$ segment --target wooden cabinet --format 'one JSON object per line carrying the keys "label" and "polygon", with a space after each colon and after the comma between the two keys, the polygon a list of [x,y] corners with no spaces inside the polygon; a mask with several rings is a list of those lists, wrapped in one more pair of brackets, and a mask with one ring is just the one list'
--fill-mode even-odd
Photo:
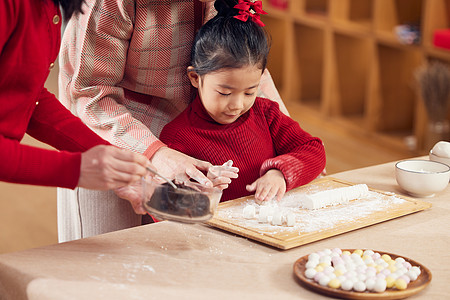
{"label": "wooden cabinet", "polygon": [[[450,66],[450,50],[435,48],[432,43],[434,29],[450,28],[450,0],[287,0],[287,8],[281,9],[271,4],[276,1],[264,0],[264,9],[270,14],[261,16],[272,39],[272,48],[268,66],[284,101],[289,106],[297,106],[325,118],[332,119],[338,125],[376,138],[390,146],[410,149],[417,153],[424,153],[424,138],[426,134],[427,115],[413,74],[418,67],[430,61],[437,60]],[[395,33],[396,26],[403,24],[418,24],[420,31],[420,42],[415,44],[402,44]]]}

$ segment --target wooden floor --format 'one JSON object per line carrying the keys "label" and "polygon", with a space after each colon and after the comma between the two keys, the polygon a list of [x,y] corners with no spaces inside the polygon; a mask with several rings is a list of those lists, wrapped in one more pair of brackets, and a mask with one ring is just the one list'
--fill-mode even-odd
{"label": "wooden floor", "polygon": [[[0,182],[0,253],[4,253],[57,243],[56,202],[56,188],[51,188],[10,184]],[[356,168],[368,166],[415,156],[415,154],[387,146],[386,144],[372,138],[336,125],[334,121],[328,121],[313,115],[306,110],[299,109],[296,105],[286,105],[293,118],[299,122],[302,128],[314,135],[320,137],[324,142],[327,154],[327,173],[331,174]],[[53,92],[57,92],[57,76],[53,72],[47,82],[47,88]],[[23,143],[50,148],[26,135]]]}

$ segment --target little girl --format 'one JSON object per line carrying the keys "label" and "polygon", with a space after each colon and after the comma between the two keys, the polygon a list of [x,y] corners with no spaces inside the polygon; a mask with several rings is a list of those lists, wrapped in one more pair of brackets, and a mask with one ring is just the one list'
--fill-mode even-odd
{"label": "little girl", "polygon": [[312,136],[300,128],[299,124],[281,112],[276,102],[256,96],[262,73],[265,69],[269,50],[267,35],[259,18],[260,13],[265,13],[261,8],[261,1],[239,0],[215,0],[215,7],[219,13],[199,29],[194,42],[191,58],[191,65],[187,69],[188,76],[193,86],[198,89],[197,96],[185,111],[164,127],[159,139],[170,147],[185,153],[193,157],[219,165],[231,160],[239,170],[239,177],[230,182],[229,187],[223,191],[221,202],[255,193],[257,203],[276,198],[280,200],[286,191],[308,183],[317,177],[325,167],[325,151],[321,140]]}

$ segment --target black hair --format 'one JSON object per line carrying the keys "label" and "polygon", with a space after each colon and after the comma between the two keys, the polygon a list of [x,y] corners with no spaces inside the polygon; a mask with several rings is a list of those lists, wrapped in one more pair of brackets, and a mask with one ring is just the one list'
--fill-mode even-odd
{"label": "black hair", "polygon": [[269,42],[269,38],[264,28],[258,25],[249,18],[246,22],[233,18],[240,13],[234,6],[239,2],[236,0],[216,0],[214,6],[217,11],[217,15],[202,26],[197,33],[193,45],[191,55],[191,64],[196,72],[201,76],[214,71],[225,68],[238,68],[249,65],[254,65],[259,66],[263,72],[267,63],[267,57],[270,49]]}
{"label": "black hair", "polygon": [[70,19],[73,14],[82,13],[82,6],[84,2],[84,0],[54,0],[52,1],[56,4],[54,5],[60,5],[64,19],[66,20]]}

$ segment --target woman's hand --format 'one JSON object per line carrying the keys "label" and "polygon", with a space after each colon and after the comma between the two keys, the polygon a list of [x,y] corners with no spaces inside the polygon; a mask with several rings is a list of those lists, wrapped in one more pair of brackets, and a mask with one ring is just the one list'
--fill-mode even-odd
{"label": "woman's hand", "polygon": [[214,187],[218,188],[222,190],[228,188],[232,178],[234,179],[238,177],[238,175],[239,169],[236,167],[232,167],[233,161],[230,160],[220,166],[214,166],[210,167],[208,171],[207,176],[212,182]]}
{"label": "woman's hand", "polygon": [[213,183],[202,172],[202,171],[206,173],[212,165],[211,163],[199,160],[191,157],[178,151],[166,147],[162,147],[158,150],[157,150],[150,160],[151,162],[162,175],[170,179],[175,179],[182,182],[186,182],[192,179],[206,186],[213,186]]}
{"label": "woman's hand", "polygon": [[101,190],[116,189],[120,187],[126,186],[137,181],[147,173],[146,167],[149,163],[147,158],[143,155],[139,154],[112,146],[99,145],[94,147],[83,153],[81,159],[80,176],[78,186],[83,188]]}
{"label": "woman's hand", "polygon": [[120,198],[124,199],[130,202],[136,214],[140,214],[143,215],[147,213],[143,205],[144,198],[143,197],[143,189],[141,180],[126,186],[115,189],[114,190],[115,194]]}
{"label": "woman's hand", "polygon": [[272,199],[276,196],[276,200],[279,202],[284,195],[286,191],[286,182],[282,172],[276,169],[271,169],[264,175],[251,184],[246,186],[247,191],[251,192],[255,192],[255,199],[258,204],[260,204],[265,201],[268,201]]}

